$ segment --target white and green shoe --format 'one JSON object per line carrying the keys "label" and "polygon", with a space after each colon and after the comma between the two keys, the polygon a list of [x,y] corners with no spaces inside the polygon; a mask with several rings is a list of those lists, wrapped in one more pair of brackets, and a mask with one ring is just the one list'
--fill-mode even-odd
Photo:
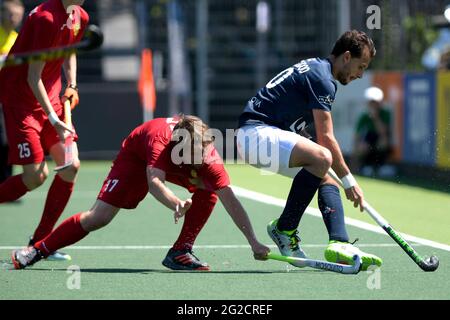
{"label": "white and green shoe", "polygon": [[366,253],[362,251],[351,243],[345,242],[334,241],[330,241],[329,244],[324,253],[325,258],[328,262],[339,263],[349,265],[353,265],[353,257],[355,254],[360,256],[361,260],[361,270],[365,271],[371,266],[376,266],[380,267],[383,263],[382,259],[372,254]]}
{"label": "white and green shoe", "polygon": [[48,261],[71,261],[72,259],[70,255],[60,251],[56,251],[52,253],[45,259]]}
{"label": "white and green shoe", "polygon": [[280,252],[283,256],[287,256],[301,258],[307,258],[305,253],[299,245],[300,239],[298,235],[298,231],[294,230],[290,232],[286,231],[279,231],[277,227],[278,219],[277,219],[270,222],[267,227],[267,231],[269,235],[278,247]]}

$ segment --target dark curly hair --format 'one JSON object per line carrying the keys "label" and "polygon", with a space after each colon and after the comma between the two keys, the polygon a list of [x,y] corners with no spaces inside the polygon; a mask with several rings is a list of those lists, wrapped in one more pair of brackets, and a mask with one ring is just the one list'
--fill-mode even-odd
{"label": "dark curly hair", "polygon": [[376,51],[374,43],[372,39],[365,33],[361,31],[356,30],[352,30],[344,33],[336,42],[331,53],[333,56],[337,57],[349,50],[353,58],[360,58],[363,50],[366,45],[370,52],[372,58],[376,55]]}

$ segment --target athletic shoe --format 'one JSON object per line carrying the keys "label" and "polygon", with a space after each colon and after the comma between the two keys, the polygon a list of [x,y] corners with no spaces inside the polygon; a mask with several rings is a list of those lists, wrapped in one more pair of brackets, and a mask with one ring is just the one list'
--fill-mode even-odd
{"label": "athletic shoe", "polygon": [[371,266],[376,266],[380,267],[383,263],[382,259],[372,254],[366,253],[362,251],[351,243],[345,242],[334,241],[330,241],[329,244],[324,253],[325,259],[330,262],[344,264],[349,265],[353,265],[353,257],[355,254],[360,256],[362,265],[360,270],[367,270]]}
{"label": "athletic shoe", "polygon": [[[70,261],[72,260],[71,256],[63,252],[59,251],[55,251],[47,256],[45,259],[48,261]],[[28,245],[30,246],[34,246],[35,243],[32,237],[31,236]]]}
{"label": "athletic shoe", "polygon": [[175,250],[171,248],[162,262],[163,265],[168,268],[174,270],[200,271],[209,271],[210,269],[209,265],[205,262],[201,262],[193,253],[190,249],[179,250]]}
{"label": "athletic shoe", "polygon": [[71,261],[72,259],[70,255],[60,251],[55,251],[46,258],[47,261]]}
{"label": "athletic shoe", "polygon": [[30,246],[19,250],[15,250],[13,251],[11,256],[13,264],[15,269],[23,269],[27,267],[32,265],[43,258],[43,256],[41,252],[37,249],[32,246]]}
{"label": "athletic shoe", "polygon": [[288,256],[300,258],[306,258],[305,252],[301,249],[299,245],[300,239],[298,235],[298,231],[296,230],[291,235],[283,231],[279,231],[277,227],[278,219],[277,219],[270,222],[267,227],[267,231],[269,235],[278,247],[280,252],[284,256]]}

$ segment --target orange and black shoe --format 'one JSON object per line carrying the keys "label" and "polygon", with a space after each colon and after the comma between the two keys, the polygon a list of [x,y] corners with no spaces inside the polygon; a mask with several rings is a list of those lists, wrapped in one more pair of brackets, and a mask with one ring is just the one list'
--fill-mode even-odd
{"label": "orange and black shoe", "polygon": [[44,258],[43,254],[37,249],[33,246],[29,246],[27,247],[19,250],[15,250],[13,251],[11,256],[13,265],[15,269],[23,269],[27,267],[32,265],[43,258]]}
{"label": "orange and black shoe", "polygon": [[171,248],[162,262],[163,265],[168,268],[174,270],[197,271],[210,271],[210,268],[208,264],[199,260],[193,253],[190,249],[179,250],[175,250]]}

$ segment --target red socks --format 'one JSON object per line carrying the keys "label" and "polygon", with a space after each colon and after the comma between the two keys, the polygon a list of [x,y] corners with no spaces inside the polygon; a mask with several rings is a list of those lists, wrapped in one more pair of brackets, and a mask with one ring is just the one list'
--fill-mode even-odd
{"label": "red socks", "polygon": [[80,213],[68,218],[61,223],[58,227],[45,238],[39,242],[35,243],[34,247],[38,249],[46,256],[59,249],[67,246],[77,242],[84,238],[88,233],[88,232],[83,229],[80,222],[80,217],[81,213]]}
{"label": "red socks", "polygon": [[61,179],[59,175],[56,175],[52,184],[48,192],[43,214],[40,222],[33,236],[33,241],[36,242],[41,240],[49,234],[50,234],[59,218],[64,210],[68,202],[73,190],[74,182],[67,182]]}
{"label": "red socks", "polygon": [[25,185],[22,180],[22,175],[16,175],[10,177],[2,183],[0,185],[0,203],[15,201],[21,197],[27,192],[29,191]]}
{"label": "red socks", "polygon": [[200,189],[194,193],[192,200],[192,207],[185,213],[183,226],[180,234],[176,242],[173,247],[174,250],[191,249],[198,235],[207,221],[217,201],[217,195],[213,192]]}
{"label": "red socks", "polygon": [[[198,235],[207,221],[217,201],[217,195],[213,192],[203,190],[199,190],[194,193],[192,199],[193,203],[191,207],[187,212],[184,218],[184,223],[180,234],[176,242],[172,248],[176,250],[191,249]],[[75,215],[66,219],[52,232],[41,241],[36,242],[34,246],[42,252],[45,256],[62,248],[77,242],[84,238],[89,233],[82,228],[80,221],[81,212]]]}

